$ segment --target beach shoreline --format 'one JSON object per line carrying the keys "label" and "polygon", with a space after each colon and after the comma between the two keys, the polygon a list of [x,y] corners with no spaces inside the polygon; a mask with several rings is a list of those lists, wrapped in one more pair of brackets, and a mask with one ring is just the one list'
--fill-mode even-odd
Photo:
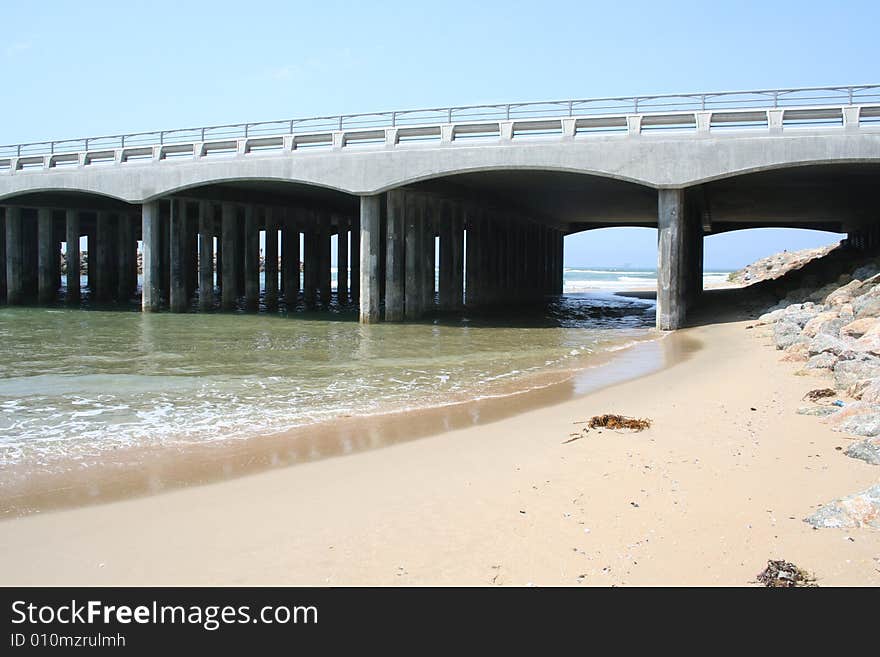
{"label": "beach shoreline", "polygon": [[[819,584],[877,585],[880,535],[868,529],[814,529],[802,520],[822,504],[876,483],[875,469],[836,450],[852,441],[812,418],[794,414],[799,400],[816,381],[793,375],[796,365],[778,362],[779,354],[768,340],[753,336],[745,316],[728,314],[669,337],[702,345],[677,364],[578,396],[474,426],[455,427],[424,440],[415,440],[160,494],[0,521],[0,576],[5,584],[215,584],[390,585],[449,584],[502,585],[750,584],[769,559],[787,559],[816,574]],[[610,411],[653,419],[653,428],[639,434],[594,431],[568,443],[589,416]]]}

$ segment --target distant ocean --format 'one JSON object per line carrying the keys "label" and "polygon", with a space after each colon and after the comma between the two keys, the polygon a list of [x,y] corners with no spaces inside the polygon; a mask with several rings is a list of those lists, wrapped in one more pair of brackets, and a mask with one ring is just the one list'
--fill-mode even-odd
{"label": "distant ocean", "polygon": [[[655,268],[650,269],[633,267],[607,268],[598,267],[565,267],[564,272],[564,293],[584,292],[594,290],[619,291],[645,289],[655,289],[657,282],[657,272]],[[704,287],[726,283],[730,271],[705,271],[703,277]]]}

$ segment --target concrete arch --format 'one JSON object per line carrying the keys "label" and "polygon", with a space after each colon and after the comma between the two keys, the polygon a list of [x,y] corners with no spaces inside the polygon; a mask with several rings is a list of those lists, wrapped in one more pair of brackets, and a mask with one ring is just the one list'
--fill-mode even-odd
{"label": "concrete arch", "polygon": [[53,196],[61,196],[69,198],[84,197],[96,197],[103,200],[128,204],[132,204],[132,202],[126,199],[104,191],[78,187],[62,188],[46,186],[40,188],[17,190],[0,195],[0,205],[16,205],[16,199],[23,199],[22,205],[29,205],[26,198],[31,197],[37,198],[44,195]]}

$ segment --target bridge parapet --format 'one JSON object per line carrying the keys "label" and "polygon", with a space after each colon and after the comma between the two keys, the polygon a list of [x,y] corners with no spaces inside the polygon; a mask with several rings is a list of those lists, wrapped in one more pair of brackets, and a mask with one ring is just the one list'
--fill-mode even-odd
{"label": "bridge parapet", "polygon": [[696,137],[764,133],[775,134],[812,128],[839,128],[849,132],[880,127],[880,85],[852,86],[667,95],[472,106],[398,111],[228,125],[0,146],[0,173],[127,163],[309,152],[318,150],[393,149],[422,145],[444,146],[529,140],[564,141],[594,135],[692,134]]}

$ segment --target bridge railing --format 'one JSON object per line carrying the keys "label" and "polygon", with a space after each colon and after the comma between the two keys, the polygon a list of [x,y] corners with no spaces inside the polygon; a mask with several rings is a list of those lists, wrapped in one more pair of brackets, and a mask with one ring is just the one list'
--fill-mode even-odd
{"label": "bridge railing", "polygon": [[178,144],[259,137],[433,124],[530,119],[619,114],[636,114],[758,108],[808,107],[812,106],[880,104],[880,84],[681,94],[669,94],[443,107],[304,118],[248,123],[243,123],[26,143],[0,146],[0,157],[23,157]]}

